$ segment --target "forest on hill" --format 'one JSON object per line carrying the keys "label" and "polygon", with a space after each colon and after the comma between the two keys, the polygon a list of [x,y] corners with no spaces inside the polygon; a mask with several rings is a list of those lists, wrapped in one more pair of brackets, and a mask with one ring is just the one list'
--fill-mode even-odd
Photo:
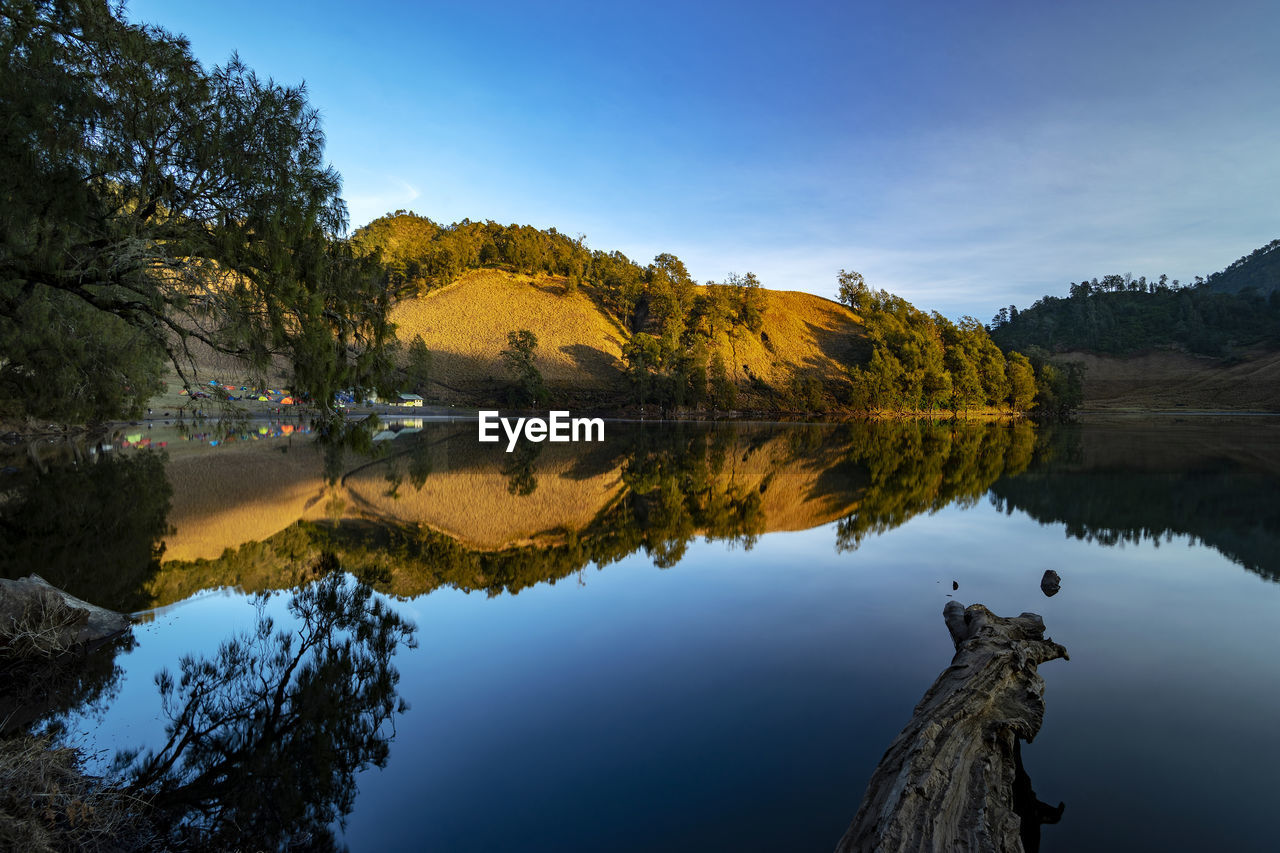
{"label": "forest on hill", "polygon": [[[678,257],[664,252],[644,267],[620,253],[588,249],[584,238],[528,226],[466,221],[444,226],[409,211],[396,211],[358,230],[351,239],[358,252],[379,259],[408,303],[417,303],[411,321],[402,307],[397,317],[405,334],[443,322],[444,296],[432,296],[472,271],[486,269],[561,281],[561,299],[584,294],[626,338],[620,348],[618,367],[627,379],[627,393],[610,401],[614,405],[654,405],[663,410],[728,410],[745,403],[749,408],[801,412],[847,411],[911,413],[1030,410],[1055,416],[1079,404],[1079,376],[1073,369],[1000,351],[980,322],[968,317],[957,324],[938,314],[926,314],[901,298],[869,288],[858,273],[841,272],[837,288],[848,319],[817,318],[821,300],[771,292],[750,272],[698,285]],[[535,366],[536,329],[504,351],[510,377],[505,398],[516,405],[532,405],[550,396]],[[784,318],[842,337],[841,346],[805,346],[779,328],[786,313],[802,315]],[[606,352],[603,331],[584,333],[578,344]],[[416,389],[430,394],[429,370],[416,372]],[[480,285],[470,284],[478,315],[484,312]],[[430,349],[419,332],[408,345],[421,353]],[[747,362],[753,349],[767,355],[753,365]],[[579,308],[565,301],[565,317]],[[541,334],[560,332],[545,324]],[[510,298],[527,299],[531,290]],[[838,371],[827,369],[834,356]]]}
{"label": "forest on hill", "polygon": [[1163,275],[1156,279],[1115,274],[1071,284],[1067,297],[1045,296],[1026,309],[1001,308],[990,324],[990,335],[1003,349],[1029,351],[1037,347],[1053,352],[1084,351],[1114,355],[1130,355],[1157,348],[1179,349],[1195,354],[1230,359],[1254,347],[1280,348],[1280,239],[1232,263],[1225,270],[1187,285]]}

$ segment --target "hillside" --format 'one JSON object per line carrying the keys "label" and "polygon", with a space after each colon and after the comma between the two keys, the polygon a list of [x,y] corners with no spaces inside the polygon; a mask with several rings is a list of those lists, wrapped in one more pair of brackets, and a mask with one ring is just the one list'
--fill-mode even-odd
{"label": "hillside", "polygon": [[1239,259],[1223,270],[1208,277],[1205,285],[1210,289],[1225,293],[1236,293],[1252,288],[1260,294],[1268,294],[1280,289],[1280,240],[1275,240]]}
{"label": "hillside", "polygon": [[[626,381],[623,349],[631,336],[602,306],[602,294],[588,284],[571,293],[564,277],[542,274],[531,276],[490,269],[468,271],[450,285],[398,303],[391,316],[402,343],[421,336],[432,356],[430,397],[442,402],[467,404],[488,398],[509,377],[501,357],[510,330],[529,329],[539,339],[534,361],[556,398],[614,404],[625,395]],[[772,397],[788,388],[794,377],[813,376],[832,394],[847,382],[844,366],[863,330],[857,316],[840,304],[804,292],[764,291],[766,308],[759,333],[742,328],[715,334],[715,349],[722,353],[730,379],[740,388],[739,407],[768,406]]]}
{"label": "hillside", "polygon": [[1171,351],[1157,351],[1129,356],[1108,356],[1076,351],[1060,354],[1061,360],[1079,364],[1085,368],[1083,408],[1090,410],[1167,410],[1182,409],[1236,411],[1280,411],[1280,351],[1251,351],[1242,360],[1230,363],[1217,359]]}

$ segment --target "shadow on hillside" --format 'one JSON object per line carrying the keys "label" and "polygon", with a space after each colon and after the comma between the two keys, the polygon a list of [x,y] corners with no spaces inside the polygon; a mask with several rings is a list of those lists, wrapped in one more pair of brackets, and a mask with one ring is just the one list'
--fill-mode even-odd
{"label": "shadow on hillside", "polygon": [[599,348],[583,344],[573,344],[560,347],[560,352],[564,353],[573,359],[574,368],[595,376],[607,375],[611,373],[618,374],[620,379],[621,372],[615,358]]}
{"label": "shadow on hillside", "polygon": [[[847,365],[862,360],[863,350],[869,358],[870,348],[861,336],[855,337],[832,326],[825,326],[806,321],[805,325],[822,355],[841,365]],[[827,365],[819,365],[809,358],[808,366],[826,369]]]}

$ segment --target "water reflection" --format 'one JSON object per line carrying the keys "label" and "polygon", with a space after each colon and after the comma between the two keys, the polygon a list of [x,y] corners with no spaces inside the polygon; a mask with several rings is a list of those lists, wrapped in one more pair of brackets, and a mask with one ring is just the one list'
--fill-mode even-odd
{"label": "water reflection", "polygon": [[293,594],[288,607],[294,621],[289,630],[276,630],[270,617],[259,611],[255,629],[224,641],[214,657],[183,657],[178,676],[165,671],[157,677],[167,737],[162,747],[144,754],[122,753],[116,763],[130,794],[149,802],[148,812],[170,849],[335,849],[334,829],[351,811],[356,795],[355,774],[366,767],[386,765],[395,714],[406,709],[397,696],[398,672],[390,661],[399,646],[414,646],[414,627],[372,596],[372,589],[341,574],[331,556],[312,569],[329,574]]}
{"label": "water reflection", "polygon": [[956,500],[975,500],[1001,475],[1021,470],[1030,458],[1035,434],[1030,424],[881,423],[825,426],[668,424],[656,426],[613,425],[607,445],[545,445],[512,454],[476,442],[472,423],[439,424],[393,442],[384,457],[352,467],[332,485],[317,477],[297,476],[298,487],[285,487],[286,477],[275,479],[283,499],[268,508],[259,499],[246,503],[243,523],[229,523],[222,508],[204,515],[179,513],[172,551],[191,554],[192,531],[249,529],[275,513],[280,532],[224,550],[216,559],[172,560],[150,586],[157,601],[173,601],[213,585],[263,590],[294,581],[272,567],[295,565],[299,557],[332,550],[344,566],[397,595],[414,596],[443,585],[491,593],[516,592],[532,584],[560,580],[593,565],[601,568],[640,550],[659,568],[675,567],[696,538],[725,541],[747,549],[765,532],[807,529],[838,520],[837,547],[852,548],[868,533],[883,531]]}
{"label": "water reflection", "polygon": [[1035,464],[1021,476],[1001,479],[991,487],[991,500],[1005,511],[1021,510],[1043,524],[1064,525],[1068,536],[1109,546],[1150,540],[1157,545],[1176,536],[1186,536],[1215,549],[1234,562],[1270,581],[1280,581],[1280,514],[1269,510],[1280,505],[1280,437],[1272,423],[1232,422],[1159,429],[1107,427],[1061,427],[1041,433]]}
{"label": "water reflection", "polygon": [[39,452],[39,463],[11,467],[0,483],[0,575],[13,579],[35,572],[56,586],[80,598],[114,610],[130,612],[150,605],[146,585],[159,569],[172,492],[165,474],[163,455],[150,449],[125,456],[92,448],[93,453],[68,442]]}
{"label": "water reflection", "polygon": [[1280,579],[1280,519],[1257,510],[1280,502],[1280,452],[1269,462],[1203,441],[1233,434],[1219,426],[1161,445],[1140,429],[1035,429],[1032,425],[922,422],[821,425],[612,424],[606,444],[524,445],[513,454],[475,440],[473,422],[358,423],[320,452],[308,442],[246,443],[198,453],[171,452],[167,462],[154,452],[75,454],[64,464],[9,466],[0,513],[0,571],[12,578],[34,570],[78,596],[114,609],[137,610],[179,601],[203,589],[230,586],[252,591],[288,588],[300,582],[298,567],[328,551],[388,592],[411,597],[443,585],[495,593],[558,580],[642,550],[658,568],[673,567],[698,537],[750,547],[763,533],[835,524],[834,547],[846,551],[915,517],[953,504],[970,505],[989,493],[1001,508],[1022,510],[1044,523],[1064,523],[1069,534],[1105,544],[1189,534],[1266,578]]}
{"label": "water reflection", "polygon": [[133,636],[125,634],[86,654],[77,653],[46,659],[0,660],[0,738],[39,729],[55,735],[63,733],[62,722],[70,712],[89,719],[101,717],[116,697],[123,672],[116,655],[130,650],[134,644]]}
{"label": "water reflection", "polygon": [[[1179,600],[1212,603],[1220,580],[1145,594],[1160,576],[1112,571],[1126,555],[1096,550],[1088,603],[1081,569],[1051,601],[1035,589],[1042,565],[1026,565],[1026,542],[1062,548],[1060,528],[1101,545],[1188,533],[1265,577],[1277,577],[1274,519],[1280,458],[1273,445],[1226,430],[1037,430],[1026,424],[610,425],[607,444],[544,447],[521,458],[475,442],[474,423],[426,423],[371,434],[378,456],[323,454],[295,435],[192,452],[171,444],[167,458],[132,450],[95,463],[71,450],[6,460],[0,486],[0,560],[10,577],[36,571],[90,601],[130,610],[179,601],[212,586],[257,591],[305,589],[336,563],[365,581],[365,611],[343,624],[314,611],[310,619],[333,634],[284,678],[300,639],[281,657],[281,632],[262,627],[182,664],[163,686],[170,733],[120,769],[160,802],[172,844],[261,847],[333,844],[329,827],[351,809],[357,768],[384,761],[400,690],[422,709],[423,725],[404,728],[388,771],[359,778],[367,793],[352,817],[353,837],[391,848],[442,838],[441,849],[465,847],[485,828],[484,801],[531,803],[528,815],[504,814],[503,825],[544,831],[543,849],[567,849],[563,832],[579,832],[577,849],[596,849],[640,808],[678,822],[633,840],[633,849],[657,849],[678,835],[691,850],[715,847],[731,823],[763,848],[790,849],[811,804],[832,797],[839,824],[850,817],[838,794],[866,781],[862,772],[836,777],[832,744],[885,718],[894,728],[937,662],[927,643],[939,598],[951,590],[944,559],[963,553],[962,588],[1057,610],[1055,621],[1088,647],[1074,695],[1071,672],[1054,685],[1054,725],[1067,732],[1056,754],[1050,732],[1027,758],[1043,790],[1071,801],[1074,815],[1055,832],[1086,832],[1097,763],[1127,749],[1162,757],[1168,744],[1206,743],[1223,731],[1255,739],[1275,691],[1257,678],[1232,679],[1222,661],[1246,661],[1266,644],[1251,632],[1268,616],[1215,615],[1243,638],[1224,653],[1190,629],[1151,639]],[[119,700],[103,743],[129,743],[153,716],[159,651],[217,642],[218,595],[156,620],[133,655],[115,658],[131,672],[122,685],[113,660],[70,677],[62,698],[23,697],[21,727]],[[441,592],[413,603],[434,654],[399,660],[407,675],[398,689],[384,648],[406,635],[369,614],[369,586],[407,598],[442,587],[522,596],[492,600]],[[995,514],[989,506],[919,518],[987,495],[1004,511],[1020,510],[1054,529]],[[1192,766],[1259,748],[1226,742],[1177,761]],[[1225,770],[1188,795],[1183,813],[1227,787]],[[585,589],[525,589],[583,576],[591,565],[607,570]],[[544,825],[529,815],[561,805],[572,790],[574,815]],[[1105,738],[1112,714],[1155,722]],[[672,573],[609,568],[632,553]],[[1060,778],[1075,754],[1089,757],[1074,789]],[[1154,758],[1143,786],[1151,791],[1172,771]],[[249,688],[255,676],[277,686],[268,705]],[[1209,699],[1168,698],[1185,681]],[[1118,713],[1111,697],[1130,686],[1132,708]],[[885,742],[871,736],[863,757],[872,767]],[[1054,816],[1028,792],[1033,812],[1048,823]],[[736,552],[698,546],[700,538],[728,543]],[[872,540],[915,518],[915,529]],[[1239,725],[1204,725],[1237,714]],[[356,649],[324,657],[353,638]],[[766,536],[815,528],[809,536]]]}

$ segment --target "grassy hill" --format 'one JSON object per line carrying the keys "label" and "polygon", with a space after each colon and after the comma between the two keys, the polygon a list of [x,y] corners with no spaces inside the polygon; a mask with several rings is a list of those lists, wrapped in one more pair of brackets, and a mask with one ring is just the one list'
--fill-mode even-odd
{"label": "grassy hill", "polygon": [[1059,356],[1062,360],[1077,363],[1084,367],[1084,409],[1105,411],[1158,410],[1280,411],[1280,352],[1263,350],[1249,352],[1241,359],[1233,362],[1175,351],[1154,351],[1128,356],[1109,356],[1083,352],[1067,352]]}
{"label": "grassy hill", "polygon": [[[542,274],[531,276],[490,269],[469,271],[447,286],[401,302],[391,313],[402,343],[420,335],[432,355],[430,396],[442,402],[466,404],[489,398],[509,378],[501,357],[510,330],[528,329],[538,337],[535,361],[555,399],[615,403],[626,395],[623,349],[631,335],[602,307],[601,294],[588,284],[571,291],[565,277]],[[739,407],[774,408],[796,377],[816,377],[831,396],[847,381],[844,365],[863,331],[859,318],[843,305],[810,294],[767,290],[764,323],[759,333],[740,328],[732,334],[718,332],[713,341],[740,392]]]}

